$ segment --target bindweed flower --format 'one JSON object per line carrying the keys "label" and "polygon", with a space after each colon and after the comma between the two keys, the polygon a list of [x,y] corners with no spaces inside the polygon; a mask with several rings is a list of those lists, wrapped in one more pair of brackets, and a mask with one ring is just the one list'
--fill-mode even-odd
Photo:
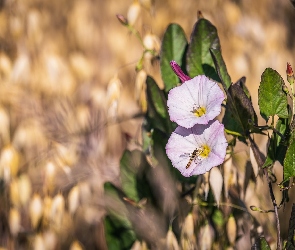
{"label": "bindweed flower", "polygon": [[206,124],[220,114],[222,101],[224,100],[225,96],[223,92],[216,82],[212,81],[204,75],[200,75],[193,78],[194,79],[187,80],[181,85],[171,89],[169,93],[167,102],[168,110],[170,117],[171,121],[175,122],[179,125],[186,128],[190,128],[197,124]]}
{"label": "bindweed flower", "polygon": [[210,122],[206,125],[197,125],[191,128],[187,129],[180,126],[174,131],[170,137],[166,146],[166,152],[174,167],[180,171],[182,175],[186,177],[203,174],[212,168],[223,163],[226,154],[227,142],[224,133],[224,126],[219,121],[215,120]]}

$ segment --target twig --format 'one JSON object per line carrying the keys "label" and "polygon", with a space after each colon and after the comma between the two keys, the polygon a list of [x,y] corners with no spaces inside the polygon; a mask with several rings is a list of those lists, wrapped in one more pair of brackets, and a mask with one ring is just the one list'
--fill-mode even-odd
{"label": "twig", "polygon": [[[277,250],[282,250],[282,246],[280,234],[280,223],[278,213],[278,208],[275,197],[273,192],[272,183],[270,180],[268,173],[268,169],[266,168],[263,169],[267,180],[270,194],[271,199],[274,209],[275,216],[276,220],[277,234]],[[250,147],[252,148],[254,155],[255,158],[259,167],[262,167],[264,160],[261,158],[263,157],[260,152],[256,144],[253,139],[249,136],[250,143]]]}

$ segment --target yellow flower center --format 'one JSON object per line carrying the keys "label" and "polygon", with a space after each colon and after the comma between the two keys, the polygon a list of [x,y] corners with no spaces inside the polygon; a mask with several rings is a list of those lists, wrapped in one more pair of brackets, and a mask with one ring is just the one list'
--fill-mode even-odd
{"label": "yellow flower center", "polygon": [[198,156],[201,156],[203,158],[207,158],[211,150],[209,146],[207,145],[203,145],[202,148],[201,152],[200,150],[200,155]]}
{"label": "yellow flower center", "polygon": [[198,161],[203,160],[199,158],[201,157],[202,158],[207,158],[211,150],[209,146],[205,144],[206,145],[202,145],[202,147],[198,148],[197,148],[190,154],[190,158],[186,166],[186,170],[187,169],[191,166],[192,162],[196,160]]}
{"label": "yellow flower center", "polygon": [[206,108],[202,106],[200,108],[199,106],[196,110],[195,107],[192,112],[195,116],[199,117],[203,116],[206,112]]}

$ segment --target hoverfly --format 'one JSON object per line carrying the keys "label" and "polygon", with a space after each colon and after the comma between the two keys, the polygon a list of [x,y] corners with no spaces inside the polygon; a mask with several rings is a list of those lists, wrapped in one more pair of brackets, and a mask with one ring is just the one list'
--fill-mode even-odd
{"label": "hoverfly", "polygon": [[192,153],[188,154],[181,155],[184,156],[188,156],[190,157],[188,162],[186,166],[186,170],[187,169],[191,166],[192,162],[196,160],[196,159],[199,160],[200,160],[199,156],[202,154],[203,150],[202,148],[196,148]]}

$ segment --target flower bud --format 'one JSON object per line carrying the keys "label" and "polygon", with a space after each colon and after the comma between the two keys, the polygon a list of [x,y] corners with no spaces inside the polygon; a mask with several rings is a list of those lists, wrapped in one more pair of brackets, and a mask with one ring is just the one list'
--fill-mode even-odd
{"label": "flower bud", "polygon": [[287,67],[286,71],[287,77],[287,81],[291,84],[289,85],[293,85],[295,80],[295,79],[292,67],[290,63],[287,63]]}
{"label": "flower bud", "polygon": [[128,21],[127,18],[126,18],[122,15],[121,14],[117,14],[116,16],[120,23],[124,25],[124,26],[128,25]]}

